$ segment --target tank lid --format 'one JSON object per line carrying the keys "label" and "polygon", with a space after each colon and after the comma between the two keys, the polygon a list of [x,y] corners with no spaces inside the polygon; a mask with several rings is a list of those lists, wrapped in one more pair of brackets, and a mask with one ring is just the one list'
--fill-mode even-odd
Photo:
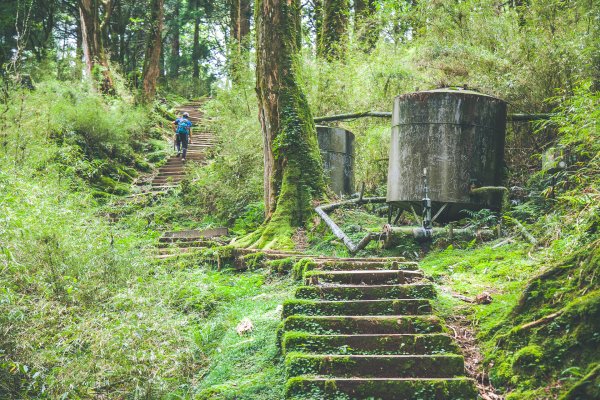
{"label": "tank lid", "polygon": [[420,91],[407,93],[398,95],[396,98],[409,97],[417,95],[433,93],[446,93],[457,94],[472,95],[492,98],[498,100],[502,100],[491,95],[479,92],[474,90],[458,88],[439,88],[437,89],[426,90]]}

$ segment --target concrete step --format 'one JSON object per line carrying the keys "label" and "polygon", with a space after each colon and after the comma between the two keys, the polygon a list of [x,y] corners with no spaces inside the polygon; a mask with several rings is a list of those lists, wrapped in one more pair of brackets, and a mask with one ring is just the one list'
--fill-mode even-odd
{"label": "concrete step", "polygon": [[446,334],[373,334],[351,335],[318,335],[302,332],[286,332],[282,338],[282,349],[284,353],[295,352],[300,352],[314,354],[320,353],[329,354],[352,354],[356,355],[365,354],[415,354],[419,355],[432,354],[443,354],[450,353],[457,354],[461,351],[453,338]]}
{"label": "concrete step", "polygon": [[186,175],[185,173],[175,174],[164,174],[160,173],[154,177],[154,180],[166,180],[170,179],[175,180],[182,180]]}
{"label": "concrete step", "polygon": [[316,268],[322,270],[376,270],[380,269],[387,270],[418,270],[418,263],[414,262],[398,261],[385,261],[377,260],[375,261],[366,259],[368,260],[338,261],[340,260],[329,260],[318,262]]}
{"label": "concrete step", "polygon": [[161,255],[171,255],[189,253],[195,252],[200,250],[201,249],[206,248],[206,246],[197,246],[193,247],[168,247],[158,248],[158,254]]}
{"label": "concrete step", "polygon": [[463,356],[455,354],[433,355],[349,355],[288,353],[285,361],[287,377],[291,377],[303,375],[316,375],[336,377],[373,378],[452,378],[464,375],[465,371]]}
{"label": "concrete step", "polygon": [[181,167],[176,167],[178,168],[170,169],[166,169],[160,168],[157,176],[175,176],[180,175],[182,176],[186,174],[186,170],[185,169]]}
{"label": "concrete step", "polygon": [[429,299],[435,298],[436,294],[433,284],[425,283],[418,283],[416,284],[394,285],[350,285],[328,286],[319,285],[317,286],[303,286],[296,289],[295,297],[301,299],[345,300],[369,300],[392,299],[430,298]]}
{"label": "concrete step", "polygon": [[164,193],[170,190],[174,189],[178,187],[178,184],[168,184],[170,185],[158,183],[156,184],[151,186],[152,188],[151,192],[154,193]]}
{"label": "concrete step", "polygon": [[183,180],[184,177],[185,179],[185,174],[175,175],[161,175],[159,174],[154,177],[153,181],[166,181],[171,180],[175,182],[179,182]]}
{"label": "concrete step", "polygon": [[316,285],[320,283],[355,284],[402,284],[415,282],[423,278],[423,274],[421,271],[401,270],[355,270],[333,271],[324,271],[314,270],[306,272],[304,277],[306,285]]}
{"label": "concrete step", "polygon": [[318,301],[299,299],[292,299],[283,302],[283,318],[294,315],[304,315],[345,316],[352,316],[363,315],[367,316],[380,315],[421,315],[432,312],[431,304],[429,299],[411,299],[389,300],[370,300],[348,301]]}
{"label": "concrete step", "polygon": [[299,376],[289,380],[286,385],[285,398],[289,400],[332,399],[349,399],[406,400],[475,400],[479,397],[475,384],[472,379],[462,377],[458,378],[345,378],[335,378],[312,376]]}
{"label": "concrete step", "polygon": [[157,178],[153,179],[152,183],[153,187],[154,185],[171,184],[176,184],[182,181],[184,179],[180,178],[168,177],[170,178]]}
{"label": "concrete step", "polygon": [[184,248],[205,247],[210,242],[206,240],[202,241],[203,240],[192,240],[190,241],[183,241],[163,242],[159,242],[158,247],[159,249],[164,248]]}
{"label": "concrete step", "polygon": [[317,334],[421,334],[440,333],[444,331],[443,327],[440,321],[436,316],[428,315],[419,316],[409,315],[387,316],[317,316],[296,315],[288,317],[284,321],[283,328],[285,332],[292,331],[299,331]]}
{"label": "concrete step", "polygon": [[228,236],[229,232],[228,228],[224,227],[214,227],[216,228],[198,229],[171,231],[165,232],[161,238],[159,238],[159,242],[172,242],[176,241],[187,242],[199,240],[206,238],[211,238],[224,236]]}

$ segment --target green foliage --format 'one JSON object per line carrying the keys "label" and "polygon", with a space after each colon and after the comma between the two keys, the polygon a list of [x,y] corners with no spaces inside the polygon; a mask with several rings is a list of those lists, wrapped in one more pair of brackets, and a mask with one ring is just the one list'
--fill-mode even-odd
{"label": "green foliage", "polygon": [[[217,139],[214,159],[208,166],[194,169],[192,173],[193,179],[183,189],[182,194],[185,204],[201,213],[214,216],[231,226],[235,226],[234,230],[239,233],[253,230],[257,222],[262,223],[261,201],[263,184],[262,179],[262,167],[263,159],[261,149],[262,141],[257,117],[256,103],[250,81],[232,90],[219,92],[216,98],[206,105],[207,116],[216,118],[210,127]],[[239,223],[234,225],[239,218]],[[200,128],[195,132],[201,132]]]}
{"label": "green foliage", "polygon": [[26,163],[41,172],[47,169],[56,169],[61,178],[69,180],[73,185],[92,184],[102,197],[102,192],[117,194],[127,193],[129,184],[138,176],[138,171],[148,171],[150,167],[139,152],[152,148],[142,142],[148,137],[149,127],[155,122],[147,110],[116,99],[108,101],[98,94],[91,92],[89,87],[83,84],[67,84],[55,81],[46,81],[38,83],[35,91],[16,91],[6,101],[6,110],[0,117],[2,125],[2,148],[0,152],[0,162],[6,166],[12,165],[17,169]]}

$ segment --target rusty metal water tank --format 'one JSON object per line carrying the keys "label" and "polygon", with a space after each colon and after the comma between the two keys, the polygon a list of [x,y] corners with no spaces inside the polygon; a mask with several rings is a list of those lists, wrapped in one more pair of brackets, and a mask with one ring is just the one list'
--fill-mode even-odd
{"label": "rusty metal water tank", "polygon": [[505,102],[497,98],[466,90],[437,89],[401,95],[395,98],[392,116],[392,129],[388,172],[387,201],[393,207],[409,210],[411,206],[420,213],[422,200],[424,196],[424,169],[427,170],[428,191],[434,214],[446,203],[444,210],[438,220],[452,220],[466,217],[460,210],[477,210],[483,208],[498,209],[501,203],[501,193],[496,192],[490,197],[473,195],[472,188],[500,185],[503,177],[503,161],[507,107]]}
{"label": "rusty metal water tank", "polygon": [[328,178],[327,182],[332,191],[339,195],[347,195],[353,193],[354,189],[354,134],[347,130],[340,128],[321,126],[317,126],[317,133],[319,146],[323,162],[325,173]]}

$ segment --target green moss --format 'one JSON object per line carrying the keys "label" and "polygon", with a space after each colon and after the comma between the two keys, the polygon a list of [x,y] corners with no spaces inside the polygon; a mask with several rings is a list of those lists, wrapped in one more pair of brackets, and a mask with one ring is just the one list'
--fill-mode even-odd
{"label": "green moss", "polygon": [[302,258],[296,262],[293,266],[292,271],[292,277],[296,280],[300,280],[305,276],[307,272],[315,268],[316,264],[313,259],[309,258]]}
{"label": "green moss", "polygon": [[262,252],[258,252],[254,253],[248,254],[239,259],[239,264],[243,269],[254,270],[261,268],[265,266],[265,262],[267,259],[266,254]]}
{"label": "green moss", "polygon": [[453,380],[437,379],[411,380],[381,381],[358,380],[340,381],[333,379],[316,379],[309,377],[293,377],[287,381],[285,392],[287,399],[307,400],[312,399],[330,399],[334,400],[351,399],[368,399],[373,398],[380,399],[397,398],[401,399],[454,400],[477,400],[477,391],[473,381],[469,379],[457,379]]}
{"label": "green moss", "polygon": [[395,354],[434,354],[459,353],[458,347],[450,336],[443,334],[406,334],[399,336],[382,336],[378,337],[370,336],[359,336],[317,335],[305,332],[287,332],[283,335],[282,348],[283,353],[294,352],[329,354],[353,354],[358,355],[365,354],[378,355]]}
{"label": "green moss", "polygon": [[277,273],[279,274],[286,273],[293,270],[293,266],[295,262],[295,257],[288,257],[287,258],[276,260],[271,260],[266,262],[266,266],[270,269],[272,273]]}
{"label": "green moss", "polygon": [[542,348],[536,345],[530,345],[519,350],[514,356],[512,367],[513,371],[518,372],[516,373],[523,372],[531,373],[541,366],[540,365],[543,358],[543,352]]}

